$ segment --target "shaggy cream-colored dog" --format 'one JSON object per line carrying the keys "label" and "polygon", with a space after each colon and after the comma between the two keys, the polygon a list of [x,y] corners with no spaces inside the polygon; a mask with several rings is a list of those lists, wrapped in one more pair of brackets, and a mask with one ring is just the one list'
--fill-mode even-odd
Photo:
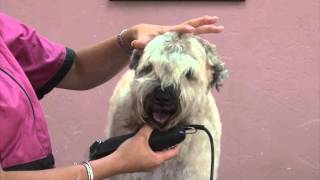
{"label": "shaggy cream-colored dog", "polygon": [[[107,129],[107,137],[122,135],[136,130],[146,123],[162,131],[169,129],[179,124],[200,124],[204,125],[209,129],[213,136],[215,148],[215,155],[214,179],[216,179],[220,153],[221,124],[218,111],[213,97],[210,90],[213,85],[218,91],[221,86],[223,79],[228,75],[223,63],[217,55],[215,46],[197,36],[189,34],[182,34],[169,32],[162,35],[157,36],[147,45],[143,51],[134,50],[131,60],[130,69],[126,72],[118,83],[111,100]],[[182,144],[180,154],[176,158],[165,163],[159,168],[153,172],[137,173],[127,174],[115,176],[109,179],[116,180],[209,180],[210,172],[210,144],[207,135],[199,131],[197,134],[187,136],[186,140]]]}

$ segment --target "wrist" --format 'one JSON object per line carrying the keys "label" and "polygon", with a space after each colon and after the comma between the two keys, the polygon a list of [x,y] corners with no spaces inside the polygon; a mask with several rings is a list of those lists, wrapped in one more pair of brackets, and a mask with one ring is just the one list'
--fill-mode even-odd
{"label": "wrist", "polygon": [[119,174],[124,173],[125,171],[125,163],[123,159],[117,152],[115,152],[103,158],[93,161],[90,162],[93,168],[95,176],[94,179],[101,179],[113,176]]}
{"label": "wrist", "polygon": [[136,40],[136,36],[137,32],[136,28],[134,27],[135,26],[131,27],[127,29],[126,30],[123,35],[123,37],[126,43],[131,47],[132,47],[131,42],[132,44],[132,41]]}
{"label": "wrist", "polygon": [[93,180],[94,179],[94,175],[92,166],[91,165],[88,161],[83,161],[81,165],[84,167],[85,167],[88,180]]}
{"label": "wrist", "polygon": [[131,45],[133,40],[135,40],[136,32],[135,28],[134,27],[130,27],[132,28],[122,30],[117,36],[117,40],[119,45],[123,50],[126,54],[130,56],[133,50],[133,46]]}

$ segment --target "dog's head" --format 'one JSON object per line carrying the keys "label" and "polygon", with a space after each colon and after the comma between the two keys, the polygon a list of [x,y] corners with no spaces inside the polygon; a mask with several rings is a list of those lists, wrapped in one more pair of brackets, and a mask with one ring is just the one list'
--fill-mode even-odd
{"label": "dog's head", "polygon": [[169,32],[162,35],[157,36],[147,45],[143,51],[139,50],[134,50],[131,59],[130,68],[135,71],[135,80],[132,86],[132,98],[134,98],[136,104],[134,107],[134,116],[137,121],[146,122],[155,128],[162,130],[166,130],[180,123],[185,123],[193,114],[198,113],[205,104],[207,96],[213,86],[219,91],[222,84],[222,80],[227,77],[227,71],[217,54],[215,46],[196,36],[189,34],[182,34]]}

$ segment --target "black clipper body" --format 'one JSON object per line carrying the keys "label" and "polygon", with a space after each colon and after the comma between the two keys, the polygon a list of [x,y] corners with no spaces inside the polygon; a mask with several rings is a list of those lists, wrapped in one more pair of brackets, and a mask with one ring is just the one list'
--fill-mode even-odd
{"label": "black clipper body", "polygon": [[[150,146],[153,151],[161,151],[172,147],[180,143],[184,140],[186,135],[185,128],[182,126],[177,126],[165,132],[161,132],[157,130],[153,131],[150,136],[149,141]],[[112,153],[126,140],[134,136],[137,133],[131,133],[124,135],[120,136],[112,137],[102,142],[103,141],[97,141],[93,143],[90,147],[89,161],[90,160],[95,160],[103,157],[108,155]]]}

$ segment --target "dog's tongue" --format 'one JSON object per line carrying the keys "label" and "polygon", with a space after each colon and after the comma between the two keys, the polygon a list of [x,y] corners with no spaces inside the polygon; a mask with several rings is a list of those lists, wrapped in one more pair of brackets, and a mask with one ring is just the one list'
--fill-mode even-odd
{"label": "dog's tongue", "polygon": [[157,122],[162,124],[166,122],[169,117],[169,114],[160,112],[153,112],[153,117],[156,122],[157,120]]}

